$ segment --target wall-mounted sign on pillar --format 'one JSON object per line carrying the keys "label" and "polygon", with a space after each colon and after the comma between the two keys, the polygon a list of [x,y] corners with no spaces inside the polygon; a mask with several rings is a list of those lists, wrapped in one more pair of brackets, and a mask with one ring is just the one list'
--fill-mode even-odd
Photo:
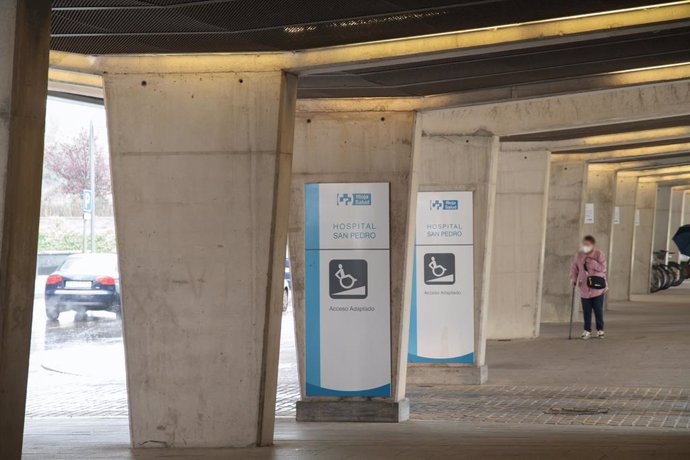
{"label": "wall-mounted sign on pillar", "polygon": [[413,274],[408,361],[412,363],[474,363],[474,291],[473,268],[473,192],[419,192],[417,196],[417,212],[414,269]]}
{"label": "wall-mounted sign on pillar", "polygon": [[586,203],[585,205],[584,222],[586,224],[594,224],[594,203]]}
{"label": "wall-mounted sign on pillar", "polygon": [[305,330],[306,396],[391,396],[390,302],[389,183],[384,183],[305,184]]}

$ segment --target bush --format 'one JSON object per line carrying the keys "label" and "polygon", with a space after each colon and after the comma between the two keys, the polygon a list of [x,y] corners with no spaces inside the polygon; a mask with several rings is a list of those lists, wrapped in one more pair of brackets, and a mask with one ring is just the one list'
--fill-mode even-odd
{"label": "bush", "polygon": [[[79,252],[82,250],[83,238],[81,233],[64,231],[50,234],[44,233],[39,234],[38,243],[38,252],[55,251],[72,251]],[[96,235],[96,252],[116,252],[116,243],[114,233],[110,232]],[[90,251],[91,240],[87,233],[87,251]]]}

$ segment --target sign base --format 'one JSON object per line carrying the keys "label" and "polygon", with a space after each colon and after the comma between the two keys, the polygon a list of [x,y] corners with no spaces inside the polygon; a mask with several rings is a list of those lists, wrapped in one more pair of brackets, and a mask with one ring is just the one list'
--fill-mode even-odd
{"label": "sign base", "polygon": [[314,400],[306,400],[298,401],[296,407],[296,421],[301,422],[363,422],[396,423],[409,420],[409,400],[406,398],[400,401],[372,399],[368,400],[342,400],[336,401]]}

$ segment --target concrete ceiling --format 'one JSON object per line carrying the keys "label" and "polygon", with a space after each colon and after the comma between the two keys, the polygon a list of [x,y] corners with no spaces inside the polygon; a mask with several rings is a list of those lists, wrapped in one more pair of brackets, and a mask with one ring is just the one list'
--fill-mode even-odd
{"label": "concrete ceiling", "polygon": [[193,53],[228,52],[290,51],[471,29],[601,12],[648,5],[650,0],[581,0],[575,1],[495,0],[371,0],[364,1],[320,0],[285,1],[277,0],[52,0],[51,49],[84,54]]}
{"label": "concrete ceiling", "polygon": [[[412,111],[490,103],[690,79],[690,0],[664,4],[647,1],[586,1],[569,2],[502,0],[451,1],[372,0],[368,2],[314,1],[289,2],[260,0],[52,0],[51,94],[98,102],[102,99],[100,74],[108,72],[154,72],[160,67],[206,72],[219,67],[228,71],[285,70],[299,74],[298,98],[308,103],[361,104],[388,106],[394,100]],[[545,148],[553,152],[588,156],[592,161],[613,162],[653,161],[683,165],[689,155],[686,146],[690,141],[690,115],[681,110],[682,116],[648,116],[636,121],[617,121],[503,137],[501,141],[515,150]],[[222,53],[202,54],[200,59],[189,59],[189,53]]]}
{"label": "concrete ceiling", "polygon": [[[676,65],[690,62],[690,3],[684,1],[664,4],[648,0],[582,0],[565,2],[530,0],[370,0],[365,2],[309,0],[294,2],[271,0],[52,0],[51,48],[56,51],[98,56],[113,55],[191,53],[271,53],[295,60],[285,67],[300,75],[298,93],[299,98],[408,97],[507,89],[515,94],[534,85],[549,84],[550,93],[569,91],[580,86],[572,80],[581,81],[635,69]],[[398,43],[414,37],[419,37],[408,45]],[[378,42],[378,50],[366,46]]]}

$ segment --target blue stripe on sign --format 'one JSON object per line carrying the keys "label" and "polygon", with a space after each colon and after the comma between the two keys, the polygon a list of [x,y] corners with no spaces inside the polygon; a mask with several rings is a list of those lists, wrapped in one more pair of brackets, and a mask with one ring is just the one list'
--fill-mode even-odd
{"label": "blue stripe on sign", "polygon": [[305,184],[305,209],[304,213],[305,223],[305,249],[320,250],[319,220],[319,184],[309,183],[311,184]]}
{"label": "blue stripe on sign", "polygon": [[474,364],[474,353],[471,352],[465,355],[449,358],[428,358],[415,355],[408,353],[408,362],[423,363],[457,363]]}
{"label": "blue stripe on sign", "polygon": [[320,387],[320,278],[319,227],[319,184],[305,184],[305,343],[306,375],[306,395],[311,396],[310,387]]}
{"label": "blue stripe on sign", "polygon": [[408,353],[412,355],[417,355],[417,279],[416,281],[417,273],[417,251],[416,242],[415,240],[413,259],[412,290],[411,296],[410,319],[410,324]]}
{"label": "blue stripe on sign", "polygon": [[326,396],[349,397],[390,397],[391,393],[391,384],[386,384],[379,387],[364,390],[352,391],[348,391],[334,390],[317,386],[311,385],[308,382],[306,390],[308,396]]}

